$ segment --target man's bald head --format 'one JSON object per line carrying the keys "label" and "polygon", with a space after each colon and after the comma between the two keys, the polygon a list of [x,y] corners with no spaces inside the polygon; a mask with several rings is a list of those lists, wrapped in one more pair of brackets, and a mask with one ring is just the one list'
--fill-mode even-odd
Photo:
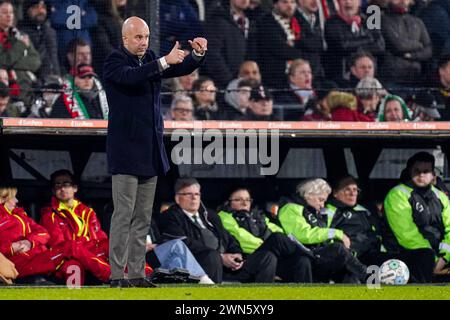
{"label": "man's bald head", "polygon": [[139,57],[140,59],[144,55],[148,48],[149,42],[149,28],[146,22],[142,19],[138,17],[134,16],[125,20],[125,21],[122,27],[122,35],[124,46],[129,52]]}

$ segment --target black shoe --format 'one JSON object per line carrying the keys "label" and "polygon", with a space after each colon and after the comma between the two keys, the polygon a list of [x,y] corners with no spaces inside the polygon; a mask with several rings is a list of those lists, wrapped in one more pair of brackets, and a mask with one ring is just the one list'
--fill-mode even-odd
{"label": "black shoe", "polygon": [[49,280],[45,277],[43,276],[39,276],[41,277],[36,277],[34,284],[38,286],[53,286],[57,284]]}
{"label": "black shoe", "polygon": [[131,286],[128,280],[124,279],[115,279],[110,281],[110,287],[113,288],[127,288],[131,287]]}
{"label": "black shoe", "polygon": [[157,287],[157,285],[153,283],[150,279],[146,278],[139,278],[135,279],[129,279],[128,281],[130,285],[130,287],[145,288],[153,288]]}

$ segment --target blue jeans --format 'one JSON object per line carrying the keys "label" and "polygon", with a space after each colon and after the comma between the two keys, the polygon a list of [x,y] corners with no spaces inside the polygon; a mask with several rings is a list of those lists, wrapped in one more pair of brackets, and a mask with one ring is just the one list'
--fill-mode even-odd
{"label": "blue jeans", "polygon": [[158,244],[154,250],[156,256],[161,264],[161,268],[170,270],[176,268],[183,268],[188,270],[191,275],[201,277],[207,274],[199,264],[189,249],[182,240],[176,239],[166,242],[162,244]]}

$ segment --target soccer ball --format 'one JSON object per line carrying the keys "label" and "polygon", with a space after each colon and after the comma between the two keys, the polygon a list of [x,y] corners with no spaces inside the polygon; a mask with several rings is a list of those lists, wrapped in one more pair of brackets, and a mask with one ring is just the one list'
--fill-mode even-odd
{"label": "soccer ball", "polygon": [[408,282],[410,274],[409,270],[407,266],[403,261],[396,259],[391,259],[384,262],[381,266],[379,271],[380,281],[382,284],[395,285],[404,285]]}

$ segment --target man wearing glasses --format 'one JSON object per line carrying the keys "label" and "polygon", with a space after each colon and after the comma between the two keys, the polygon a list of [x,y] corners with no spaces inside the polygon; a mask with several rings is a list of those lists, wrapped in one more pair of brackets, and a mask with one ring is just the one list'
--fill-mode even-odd
{"label": "man wearing glasses", "polygon": [[229,199],[219,213],[219,216],[225,229],[237,240],[244,254],[250,255],[257,251],[265,250],[273,253],[277,259],[277,270],[276,274],[285,282],[311,283],[312,279],[311,260],[314,256],[310,251],[310,258],[305,254],[306,250],[303,250],[285,235],[282,228],[270,222],[268,218],[262,213],[255,210],[251,210],[252,200],[247,189],[238,189],[231,193]]}
{"label": "man wearing glasses", "polygon": [[221,283],[223,278],[243,282],[271,283],[274,279],[276,270],[276,257],[272,252],[265,250],[260,250],[243,258],[242,250],[232,235],[225,230],[217,214],[206,209],[201,202],[200,185],[196,179],[190,178],[181,178],[175,184],[175,204],[162,215],[160,221],[160,228],[164,236],[176,238],[185,238],[185,242],[197,260],[208,275],[215,283]]}
{"label": "man wearing glasses", "polygon": [[81,275],[81,284],[84,284],[84,271],[89,271],[97,278],[104,283],[109,283],[110,277],[110,267],[108,261],[108,256],[109,248],[107,235],[101,228],[101,226],[94,210],[75,198],[75,195],[78,190],[73,174],[67,170],[58,170],[51,175],[51,180],[53,196],[51,200],[51,205],[42,209],[40,224],[50,233],[50,239],[47,244],[52,248],[67,247],[70,243],[73,261],[80,267]]}
{"label": "man wearing glasses", "polygon": [[170,115],[170,119],[176,121],[192,121],[194,120],[193,113],[194,109],[193,107],[193,103],[191,98],[187,96],[178,96],[173,99],[173,100],[171,104]]}

